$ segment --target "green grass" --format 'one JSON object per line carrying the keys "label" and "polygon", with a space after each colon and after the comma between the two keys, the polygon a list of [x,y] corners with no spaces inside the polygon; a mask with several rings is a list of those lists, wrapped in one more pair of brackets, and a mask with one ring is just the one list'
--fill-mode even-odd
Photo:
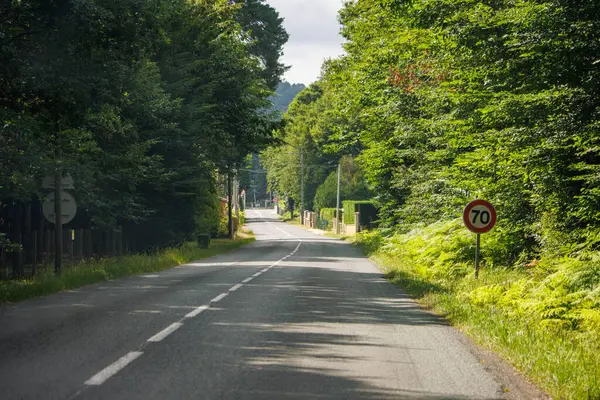
{"label": "green grass", "polygon": [[301,216],[296,213],[296,214],[293,219],[291,217],[289,212],[286,212],[282,217],[282,219],[283,221],[293,225],[301,225],[300,217]]}
{"label": "green grass", "polygon": [[[453,324],[473,338],[479,345],[493,350],[511,363],[538,386],[557,399],[600,399],[600,331],[596,325],[598,286],[589,285],[590,279],[584,272],[596,269],[590,266],[582,267],[574,260],[559,260],[563,266],[543,267],[543,260],[537,268],[505,268],[488,266],[481,271],[480,279],[474,279],[471,260],[462,253],[465,247],[469,250],[470,237],[452,223],[428,227],[408,233],[395,235],[385,238],[377,233],[369,233],[359,236],[356,242],[383,270],[390,281],[398,285],[423,305],[447,317]],[[579,282],[586,282],[585,290],[573,283],[576,275]]]}
{"label": "green grass", "polygon": [[[342,234],[337,234],[331,231],[324,231],[324,236],[336,239],[344,240],[350,242],[354,241],[355,236]],[[282,219],[285,222],[291,225],[299,226],[306,229],[311,229],[302,224],[301,225],[300,217],[298,216],[291,220],[288,212]]]}
{"label": "green grass", "polygon": [[49,269],[32,279],[0,282],[0,303],[14,302],[26,299],[77,288],[89,284],[127,276],[160,271],[195,260],[202,259],[227,252],[253,242],[256,238],[250,233],[240,234],[236,240],[220,239],[212,239],[210,247],[206,249],[200,248],[193,242],[186,243],[178,248],[165,249],[153,254],[139,254],[98,260],[66,267],[60,276],[53,275]]}
{"label": "green grass", "polygon": [[355,241],[355,236],[351,235],[339,234],[337,234],[331,231],[324,231],[324,236],[336,239],[338,239],[346,241],[352,243]]}

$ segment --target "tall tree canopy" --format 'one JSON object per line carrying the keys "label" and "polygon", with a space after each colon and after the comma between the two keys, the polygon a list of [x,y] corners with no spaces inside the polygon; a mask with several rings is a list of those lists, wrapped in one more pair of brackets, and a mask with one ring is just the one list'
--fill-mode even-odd
{"label": "tall tree canopy", "polygon": [[[301,94],[288,114],[289,132],[299,129],[294,139],[309,138],[317,154],[325,159],[355,154],[382,208],[382,224],[400,230],[441,220],[457,218],[468,200],[481,196],[495,203],[501,216],[495,235],[503,236],[505,261],[541,251],[554,251],[579,241],[593,247],[600,222],[599,137],[600,116],[599,3],[590,1],[538,0],[475,2],[464,0],[421,0],[417,1],[361,0],[346,2],[340,13],[346,55],[326,62],[320,82]],[[285,164],[283,154],[292,148],[282,147],[272,156],[271,180],[297,198],[297,161]]]}
{"label": "tall tree canopy", "polygon": [[[311,209],[315,193],[318,187],[338,164],[334,156],[325,154],[323,150],[324,138],[323,127],[320,123],[320,114],[323,110],[327,100],[323,98],[323,88],[318,84],[313,84],[299,93],[289,107],[288,111],[284,117],[284,128],[279,130],[276,137],[279,145],[268,149],[261,154],[262,162],[266,169],[270,189],[294,200],[298,205],[304,200],[305,209]],[[304,198],[302,198],[302,179],[304,183]]]}
{"label": "tall tree canopy", "polygon": [[274,104],[274,108],[282,114],[287,112],[289,106],[292,102],[298,93],[305,89],[305,85],[300,83],[296,83],[292,84],[288,82],[284,81],[278,85],[278,87],[274,97],[273,96],[272,100]]}
{"label": "tall tree canopy", "polygon": [[283,53],[283,46],[288,40],[289,36],[283,27],[283,18],[279,17],[277,11],[263,0],[233,0],[233,3],[242,5],[236,15],[236,19],[247,34],[251,40],[249,48],[250,52],[259,59],[263,67],[262,76],[271,90],[275,90],[281,81],[281,76],[289,67],[281,63],[280,59]]}
{"label": "tall tree canopy", "polygon": [[71,0],[9,0],[0,5],[0,196],[4,219],[12,218],[6,207],[15,202],[36,202],[43,197],[42,178],[57,168],[74,176],[76,184],[75,193],[83,223],[106,227],[127,226],[137,232],[147,246],[159,246],[179,242],[197,232],[214,228],[219,216],[215,169],[227,170],[269,142],[277,117],[265,112],[271,105],[270,99],[284,69],[279,60],[287,35],[275,10],[261,1],[231,2],[224,0],[151,0],[147,1]]}

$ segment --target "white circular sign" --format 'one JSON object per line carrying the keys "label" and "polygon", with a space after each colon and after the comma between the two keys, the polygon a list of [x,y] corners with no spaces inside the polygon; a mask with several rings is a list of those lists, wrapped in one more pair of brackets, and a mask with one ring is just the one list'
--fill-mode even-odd
{"label": "white circular sign", "polygon": [[485,233],[490,231],[495,226],[497,217],[495,208],[487,201],[478,199],[471,202],[466,206],[463,212],[463,220],[467,228],[471,231],[477,233]]}
{"label": "white circular sign", "polygon": [[[73,196],[69,193],[61,190],[61,204],[62,224],[66,224],[73,220],[76,214],[77,209],[77,205],[75,200]],[[48,195],[42,205],[43,213],[47,220],[54,224],[55,220],[55,199],[54,192],[48,193]]]}

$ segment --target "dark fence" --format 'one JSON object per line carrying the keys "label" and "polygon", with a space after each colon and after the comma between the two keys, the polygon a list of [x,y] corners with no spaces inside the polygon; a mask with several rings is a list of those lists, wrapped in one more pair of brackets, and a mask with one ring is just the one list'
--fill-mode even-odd
{"label": "dark fence", "polygon": [[[37,201],[26,202],[10,201],[2,201],[0,205],[0,232],[4,235],[4,240],[0,240],[0,279],[23,278],[32,277],[42,269],[53,265],[55,249],[55,234],[54,225],[46,220],[42,213],[41,202]],[[63,226],[62,235],[62,255],[64,264],[68,265],[87,260],[120,255],[153,249],[141,241],[147,242],[136,225],[123,226],[113,229],[93,229],[86,217],[85,212],[78,212],[78,217]]]}

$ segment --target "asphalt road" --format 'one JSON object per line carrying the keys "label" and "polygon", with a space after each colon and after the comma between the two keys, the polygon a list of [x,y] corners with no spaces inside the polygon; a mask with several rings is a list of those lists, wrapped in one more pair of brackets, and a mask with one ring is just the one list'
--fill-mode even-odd
{"label": "asphalt road", "polygon": [[0,399],[418,399],[496,399],[504,396],[501,384],[481,363],[457,332],[438,317],[422,310],[397,287],[387,282],[377,268],[350,245],[278,221],[270,210],[248,211],[248,222],[258,241],[244,249],[156,274],[121,279],[0,308]]}

